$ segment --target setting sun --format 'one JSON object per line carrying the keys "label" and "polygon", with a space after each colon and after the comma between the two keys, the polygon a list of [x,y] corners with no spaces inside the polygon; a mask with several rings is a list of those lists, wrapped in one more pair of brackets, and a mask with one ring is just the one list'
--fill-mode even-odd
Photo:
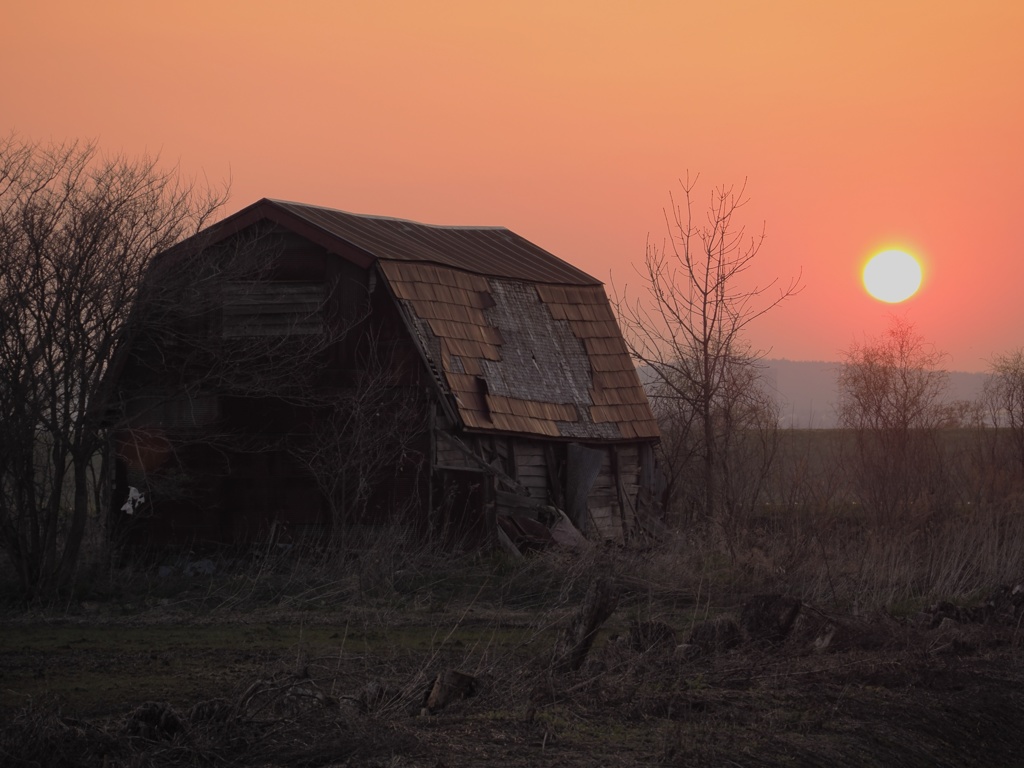
{"label": "setting sun", "polygon": [[890,249],[878,253],[870,259],[864,268],[862,277],[864,286],[868,293],[877,300],[889,303],[899,303],[913,296],[919,288],[922,280],[922,271],[919,262],[912,256],[904,251],[896,249]]}

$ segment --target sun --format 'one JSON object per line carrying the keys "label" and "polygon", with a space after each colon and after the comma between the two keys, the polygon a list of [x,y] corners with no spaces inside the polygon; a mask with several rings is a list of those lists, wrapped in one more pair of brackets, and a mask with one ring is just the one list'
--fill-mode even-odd
{"label": "sun", "polygon": [[864,268],[862,276],[864,287],[871,296],[878,300],[889,303],[897,303],[907,300],[916,293],[922,283],[922,270],[919,262],[907,252],[897,249],[888,249],[878,253],[869,260]]}

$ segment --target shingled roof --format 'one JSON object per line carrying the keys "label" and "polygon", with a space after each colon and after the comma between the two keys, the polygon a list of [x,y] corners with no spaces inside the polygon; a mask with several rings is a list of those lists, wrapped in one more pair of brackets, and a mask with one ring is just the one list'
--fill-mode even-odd
{"label": "shingled roof", "polygon": [[436,226],[392,218],[354,214],[315,206],[265,199],[221,222],[222,236],[267,218],[364,267],[376,265],[406,317],[425,358],[437,376],[438,383],[454,401],[458,415],[468,431],[518,433],[587,441],[656,440],[659,431],[601,282],[505,228]]}

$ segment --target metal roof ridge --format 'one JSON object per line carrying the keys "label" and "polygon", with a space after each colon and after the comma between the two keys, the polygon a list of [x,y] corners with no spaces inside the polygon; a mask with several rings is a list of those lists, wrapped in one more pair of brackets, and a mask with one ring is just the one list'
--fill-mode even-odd
{"label": "metal roof ridge", "polygon": [[546,286],[560,286],[570,288],[599,288],[604,289],[604,283],[595,278],[595,282],[589,283],[554,281],[547,279],[527,278],[508,275],[477,271],[471,268],[433,260],[411,260],[393,257],[374,256],[375,261],[400,265],[420,265],[440,268],[475,276],[488,280],[492,279],[518,283]]}
{"label": "metal roof ridge", "polygon": [[357,218],[396,222],[434,229],[450,230],[497,231],[513,232],[506,227],[499,225],[455,225],[433,224],[405,218],[374,214],[359,213],[326,206],[274,198],[262,198],[267,202],[274,204],[299,208],[315,209],[332,213],[336,213]]}

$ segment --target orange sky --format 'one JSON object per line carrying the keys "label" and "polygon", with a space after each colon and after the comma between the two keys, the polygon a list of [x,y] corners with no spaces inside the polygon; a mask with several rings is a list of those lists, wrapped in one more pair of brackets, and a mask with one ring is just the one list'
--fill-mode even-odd
{"label": "orange sky", "polygon": [[155,153],[189,174],[232,183],[231,211],[267,196],[443,224],[504,224],[607,282],[634,287],[647,236],[663,238],[662,208],[688,169],[713,184],[749,182],[748,226],[768,228],[755,277],[803,275],[804,291],[751,328],[750,341],[777,358],[835,360],[856,340],[881,332],[894,309],[866,297],[858,273],[872,249],[900,243],[924,258],[926,276],[919,296],[898,306],[959,370],[984,370],[991,356],[1024,345],[1024,5],[1018,0],[860,0],[854,3],[790,0],[518,2],[179,0],[171,3],[41,0],[5,0],[0,15],[5,40],[0,49],[0,129],[31,139],[95,138],[106,152]]}

